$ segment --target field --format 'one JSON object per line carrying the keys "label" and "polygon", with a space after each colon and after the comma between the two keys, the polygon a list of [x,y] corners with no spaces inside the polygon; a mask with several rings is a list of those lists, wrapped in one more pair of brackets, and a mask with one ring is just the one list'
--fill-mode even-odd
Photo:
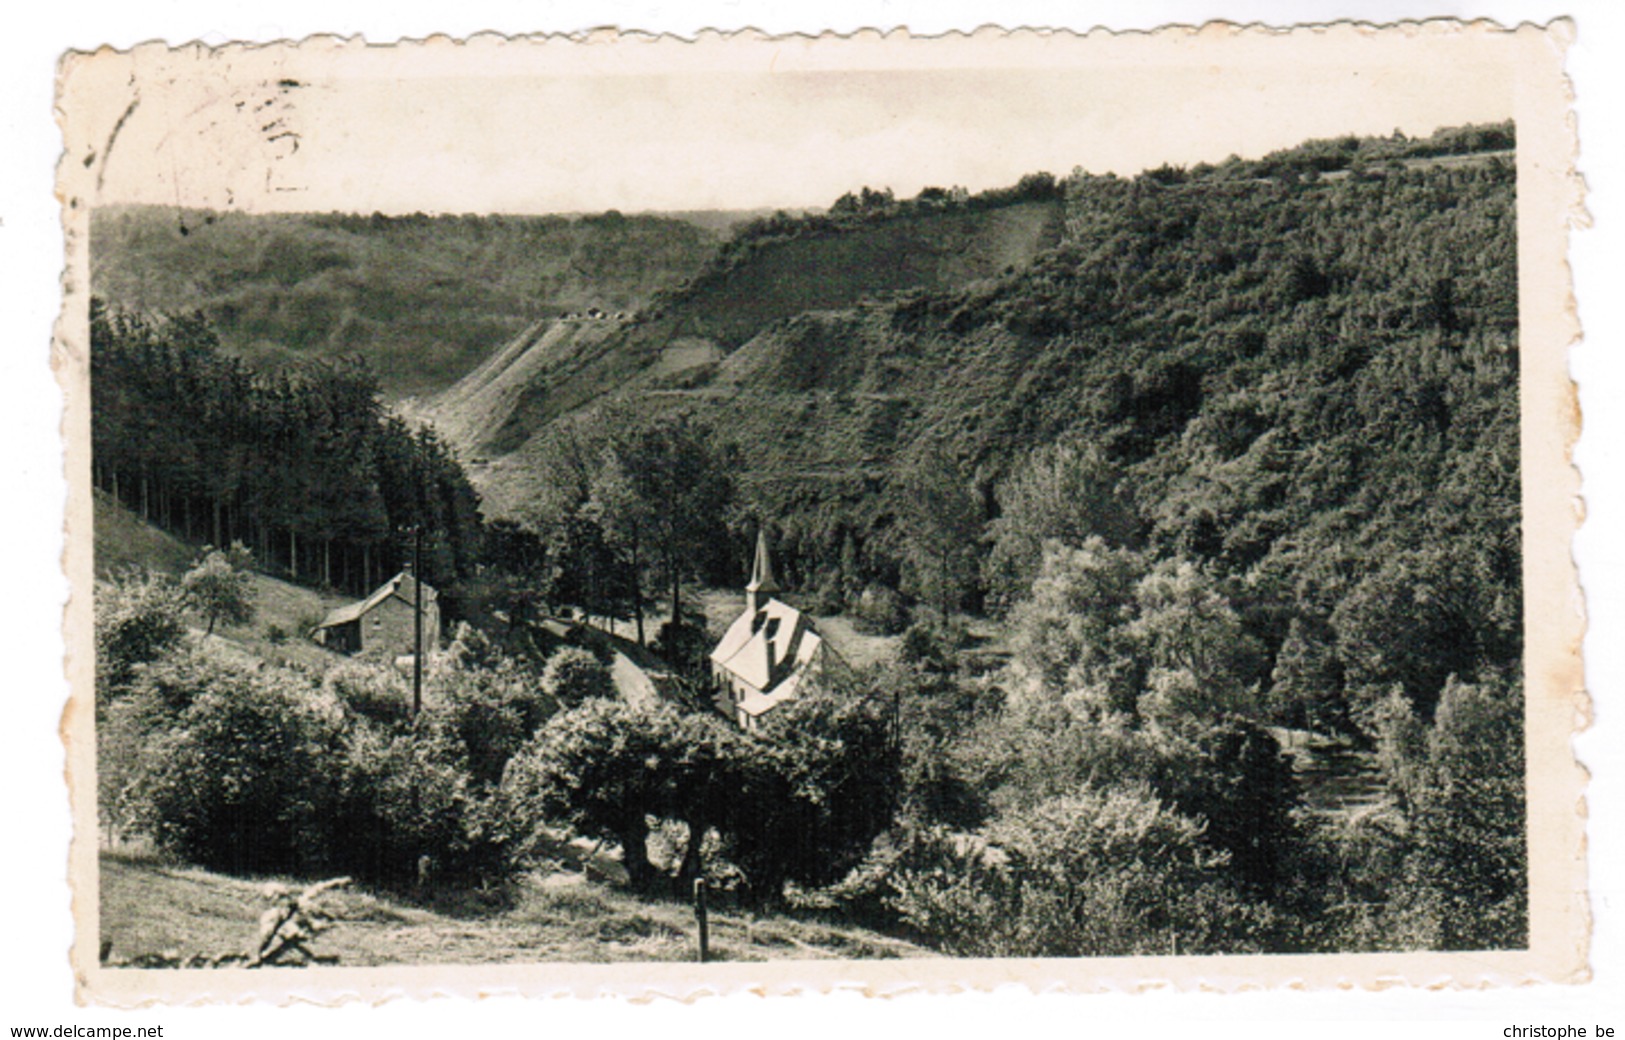
{"label": "field", "polygon": [[[507,892],[441,892],[417,902],[354,889],[328,897],[340,919],[313,944],[318,954],[338,956],[340,966],[695,960],[696,929],[693,911],[682,902],[641,900],[570,873],[522,878]],[[101,944],[113,961],[150,953],[217,954],[239,951],[253,943],[262,902],[260,889],[273,878],[237,878],[192,868],[169,866],[145,855],[104,852],[101,858]],[[929,957],[928,950],[857,928],[716,909],[710,916],[710,951],[713,960],[755,961],[785,959]]]}

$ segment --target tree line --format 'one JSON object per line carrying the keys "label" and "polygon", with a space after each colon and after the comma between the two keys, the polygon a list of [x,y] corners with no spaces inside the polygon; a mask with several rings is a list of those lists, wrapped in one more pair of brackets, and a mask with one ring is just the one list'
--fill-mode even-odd
{"label": "tree line", "polygon": [[209,322],[198,313],[157,317],[116,311],[91,300],[92,465],[95,485],[147,519],[190,539],[220,546],[243,542],[262,568],[300,582],[362,595],[402,567],[413,547],[413,531],[423,531],[423,572],[433,585],[450,590],[473,574],[480,557],[482,529],[477,496],[451,451],[429,427],[414,428],[384,408],[376,381],[362,362],[312,362],[279,372],[260,371],[223,352]]}

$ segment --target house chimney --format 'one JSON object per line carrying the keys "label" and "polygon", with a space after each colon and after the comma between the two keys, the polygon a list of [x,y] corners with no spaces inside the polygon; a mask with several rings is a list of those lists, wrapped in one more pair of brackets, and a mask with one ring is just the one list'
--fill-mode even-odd
{"label": "house chimney", "polygon": [[780,591],[773,576],[765,526],[758,529],[758,537],[751,579],[746,588],[746,610],[753,614],[762,610],[775,593]]}

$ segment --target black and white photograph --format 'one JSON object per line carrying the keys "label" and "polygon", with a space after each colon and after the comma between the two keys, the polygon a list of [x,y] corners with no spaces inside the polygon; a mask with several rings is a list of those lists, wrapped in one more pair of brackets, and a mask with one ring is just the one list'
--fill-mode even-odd
{"label": "black and white photograph", "polygon": [[893,978],[963,979],[1006,963],[1107,973],[1377,978],[1418,965],[1451,978],[1574,979],[1585,972],[1583,824],[1570,738],[1583,703],[1567,451],[1579,428],[1564,354],[1570,151],[1558,77],[1564,28],[1426,21],[1406,33],[1343,27],[1282,33],[1218,26],[1121,37],[986,31],[951,38],[710,36],[688,45],[608,31],[585,38],[165,47],[68,55],[62,66],[64,212],[69,213],[68,469],[76,495],[67,560],[84,646],[66,726],[75,803],[76,960],[82,975],[125,995],[274,968],[379,970],[584,965],[683,966],[685,980],[849,962]]}

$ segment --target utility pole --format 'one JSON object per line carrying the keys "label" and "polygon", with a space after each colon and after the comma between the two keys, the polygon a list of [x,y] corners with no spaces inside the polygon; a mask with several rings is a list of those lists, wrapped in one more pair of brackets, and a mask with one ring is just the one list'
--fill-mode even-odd
{"label": "utility pole", "polygon": [[423,642],[423,581],[421,564],[422,550],[422,525],[414,525],[414,557],[413,564],[414,588],[413,708],[412,716],[415,721],[422,708]]}

